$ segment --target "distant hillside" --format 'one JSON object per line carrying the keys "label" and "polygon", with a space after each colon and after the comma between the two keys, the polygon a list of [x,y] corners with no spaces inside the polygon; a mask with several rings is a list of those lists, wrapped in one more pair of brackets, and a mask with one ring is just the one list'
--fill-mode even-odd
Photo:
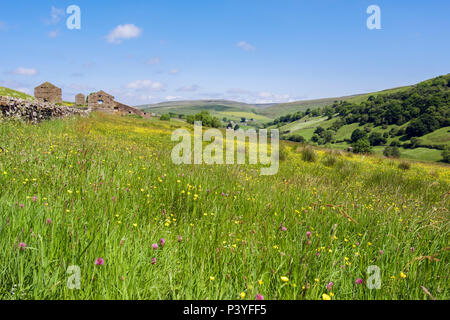
{"label": "distant hillside", "polygon": [[157,111],[172,112],[183,112],[186,114],[196,113],[199,109],[203,108],[216,109],[219,111],[221,111],[226,108],[236,108],[243,111],[250,111],[253,109],[257,109],[266,105],[248,104],[234,101],[226,100],[191,100],[189,101],[176,101],[164,102],[155,104],[141,105],[136,107],[142,109],[143,109],[155,112]]}
{"label": "distant hillside", "polygon": [[227,100],[202,100],[180,101],[162,102],[164,103],[141,105],[136,107],[149,112],[153,112],[160,115],[167,113],[181,114],[185,115],[196,114],[203,110],[210,111],[211,114],[221,119],[225,117],[230,120],[238,120],[244,117],[250,119],[252,118],[259,122],[266,122],[281,116],[300,111],[312,110],[325,107],[339,101],[346,101],[354,103],[358,103],[365,100],[372,95],[391,93],[408,89],[410,86],[403,87],[385,90],[379,92],[337,97],[281,103],[261,104],[250,104]]}
{"label": "distant hillside", "polygon": [[196,114],[203,110],[209,110],[213,115],[221,117],[228,113],[229,119],[238,118],[245,113],[248,118],[254,117],[257,120],[268,121],[282,115],[297,111],[320,108],[340,100],[353,98],[358,96],[348,96],[350,97],[330,98],[311,100],[299,101],[288,103],[256,104],[248,104],[234,101],[224,100],[204,100],[182,101],[165,102],[151,105],[142,105],[137,107],[146,111],[161,114],[172,112],[178,114]]}
{"label": "distant hillside", "polygon": [[21,92],[11,89],[3,87],[0,87],[0,96],[5,96],[9,97],[18,98],[26,100],[34,100],[34,97],[31,96],[22,92]]}
{"label": "distant hillside", "polygon": [[232,107],[249,108],[263,108],[271,106],[275,104],[249,104],[241,102],[234,101],[228,100],[186,100],[184,101],[173,101],[163,102],[155,104],[151,104],[136,106],[142,109],[147,108],[160,108],[169,107],[167,108],[176,107],[180,107],[180,108],[192,106],[213,105],[223,105]]}
{"label": "distant hillside", "polygon": [[450,74],[425,81],[416,85],[388,90],[375,94],[368,94],[337,102],[320,109],[301,111],[279,117],[269,124],[269,128],[279,128],[283,138],[296,141],[304,141],[315,144],[326,145],[332,148],[347,149],[357,138],[353,134],[355,130],[359,130],[358,135],[371,144],[374,152],[382,153],[386,146],[400,146],[401,156],[412,159],[437,161],[441,160],[441,150],[450,145]]}
{"label": "distant hillside", "polygon": [[196,100],[194,101],[179,101],[167,102],[150,105],[142,105],[136,107],[148,112],[153,112],[160,115],[170,113],[188,115],[196,114],[203,110],[209,111],[212,115],[217,117],[220,119],[226,118],[229,120],[233,120],[238,121],[242,118],[252,119],[252,118],[261,123],[270,121],[272,119],[262,114],[261,110],[268,107],[272,106],[272,104],[248,104],[239,102],[224,100]]}
{"label": "distant hillside", "polygon": [[267,107],[259,112],[270,118],[274,118],[299,111],[305,111],[310,108],[311,110],[324,107],[332,104],[339,101],[347,101],[353,103],[358,103],[367,99],[369,96],[396,92],[408,89],[411,86],[398,87],[400,88],[389,89],[377,92],[338,97],[327,98],[310,100],[298,101],[287,103],[283,103],[275,104],[271,106]]}

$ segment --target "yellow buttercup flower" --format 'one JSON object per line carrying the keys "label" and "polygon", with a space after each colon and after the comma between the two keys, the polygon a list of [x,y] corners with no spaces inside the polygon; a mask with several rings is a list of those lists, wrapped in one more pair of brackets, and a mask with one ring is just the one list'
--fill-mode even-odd
{"label": "yellow buttercup flower", "polygon": [[290,281],[289,280],[289,278],[285,276],[281,276],[281,281],[286,282]]}
{"label": "yellow buttercup flower", "polygon": [[244,299],[246,295],[246,293],[245,292],[241,292],[240,295],[241,299]]}
{"label": "yellow buttercup flower", "polygon": [[322,299],[325,300],[331,300],[331,297],[327,294],[324,293],[322,296]]}
{"label": "yellow buttercup flower", "polygon": [[404,279],[405,277],[406,279],[407,275],[405,273],[401,272],[400,273],[400,277]]}

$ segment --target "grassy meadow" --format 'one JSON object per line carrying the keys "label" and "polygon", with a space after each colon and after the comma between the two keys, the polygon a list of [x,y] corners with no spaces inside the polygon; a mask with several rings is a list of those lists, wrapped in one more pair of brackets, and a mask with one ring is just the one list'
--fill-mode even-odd
{"label": "grassy meadow", "polygon": [[[449,211],[450,167],[445,165],[384,159],[378,156],[363,156],[306,147],[290,142],[282,142],[279,173],[273,176],[260,176],[257,165],[174,165],[169,157],[172,149],[171,132],[187,123],[93,114],[89,117],[49,121],[36,125],[3,121],[0,126],[0,299],[254,299],[261,296],[265,299],[449,299]],[[380,269],[381,285],[379,290],[367,288],[367,268],[375,264]],[[81,280],[80,289],[70,289],[67,284],[70,279],[69,266],[79,266]]]}

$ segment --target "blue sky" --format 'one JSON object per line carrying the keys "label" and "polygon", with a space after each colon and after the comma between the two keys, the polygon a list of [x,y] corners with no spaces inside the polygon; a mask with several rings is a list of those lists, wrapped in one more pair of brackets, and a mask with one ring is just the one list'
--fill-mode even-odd
{"label": "blue sky", "polygon": [[[230,99],[253,103],[280,102],[338,96],[373,91],[415,83],[432,77],[450,72],[450,1],[361,0],[321,1],[254,0],[126,1],[43,0],[35,1],[16,0],[2,3],[0,14],[0,85],[32,93],[34,87],[47,80],[62,88],[64,99],[73,101],[75,94],[81,92],[85,94],[102,89],[116,96],[116,100],[133,105],[183,99]],[[75,4],[81,8],[81,30],[69,30],[66,26],[66,7]],[[366,26],[367,6],[377,4],[381,10],[381,30],[369,30]]]}

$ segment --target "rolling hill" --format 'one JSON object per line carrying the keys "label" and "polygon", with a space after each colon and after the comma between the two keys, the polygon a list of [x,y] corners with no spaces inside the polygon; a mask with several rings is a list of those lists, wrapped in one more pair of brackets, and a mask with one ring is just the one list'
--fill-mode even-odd
{"label": "rolling hill", "polygon": [[269,121],[281,116],[299,111],[311,110],[325,107],[339,101],[348,101],[353,103],[357,103],[365,100],[372,95],[391,93],[408,89],[410,86],[395,88],[377,92],[338,97],[334,97],[318,99],[297,101],[285,103],[257,104],[249,104],[235,101],[225,100],[204,100],[176,101],[166,102],[136,106],[137,108],[160,115],[167,113],[182,114],[186,115],[198,113],[203,110],[207,110],[213,115],[221,119],[225,117],[230,120],[240,120],[241,117],[252,118],[261,123]]}
{"label": "rolling hill", "polygon": [[392,93],[405,90],[412,86],[404,86],[401,87],[390,89],[369,93],[338,97],[327,98],[310,100],[298,101],[286,103],[281,103],[272,105],[265,108],[260,111],[261,113],[270,118],[274,118],[299,111],[305,111],[309,108],[311,110],[324,107],[332,104],[337,101],[347,101],[353,103],[358,103],[368,99],[369,96],[383,94]]}
{"label": "rolling hill", "polygon": [[346,149],[352,145],[355,141],[352,135],[355,130],[359,129],[368,140],[372,139],[372,150],[381,155],[387,146],[394,146],[399,147],[401,157],[418,160],[441,161],[441,154],[443,149],[450,147],[450,75],[445,75],[421,82],[417,85],[382,91],[377,94],[367,94],[336,103],[315,112],[306,113],[296,109],[296,113],[280,117],[271,122],[269,128],[279,128],[282,138],[297,141],[306,141],[313,144],[324,145],[330,148]]}
{"label": "rolling hill", "polygon": [[28,100],[34,100],[34,97],[31,96],[25,93],[11,89],[3,87],[0,87],[0,96],[6,96],[10,97],[23,99]]}
{"label": "rolling hill", "polygon": [[191,115],[196,114],[203,110],[209,111],[212,115],[217,117],[221,120],[225,118],[228,120],[239,121],[243,118],[253,119],[258,123],[264,123],[273,119],[266,116],[260,111],[263,109],[273,105],[268,105],[248,104],[239,102],[224,100],[197,100],[195,101],[181,101],[167,102],[151,105],[136,106],[139,108],[148,112],[152,112],[160,115],[168,113],[172,113],[180,115]]}

